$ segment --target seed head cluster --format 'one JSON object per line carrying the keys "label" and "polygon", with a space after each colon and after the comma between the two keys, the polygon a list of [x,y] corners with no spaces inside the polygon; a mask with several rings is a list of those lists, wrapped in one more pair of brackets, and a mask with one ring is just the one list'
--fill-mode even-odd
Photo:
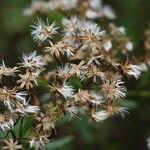
{"label": "seed head cluster", "polygon": [[[104,17],[111,19],[115,19],[116,16],[110,6],[105,5],[99,0],[52,0],[47,2],[39,1],[34,1],[30,7],[23,12],[29,15],[39,11],[43,13],[56,10],[61,10],[66,11],[78,8],[79,12],[79,16],[66,17],[62,18],[61,26],[54,22],[50,22],[47,18],[45,22],[39,17],[31,26],[32,30],[31,33],[34,41],[41,47],[41,51],[34,51],[27,54],[23,54],[22,58],[15,67],[6,67],[4,60],[3,59],[0,68],[0,79],[1,83],[0,94],[0,129],[5,132],[13,134],[11,138],[3,140],[0,144],[2,144],[2,149],[21,149],[24,140],[33,148],[37,150],[46,148],[46,144],[51,142],[51,137],[55,131],[59,121],[68,115],[70,120],[76,117],[80,118],[81,113],[88,116],[90,121],[101,123],[108,118],[118,114],[123,117],[128,113],[127,108],[120,105],[120,101],[124,101],[127,91],[125,84],[126,79],[130,80],[132,77],[136,79],[140,77],[143,70],[142,64],[135,65],[130,56],[131,52],[134,48],[134,45],[126,35],[125,28],[116,26],[115,24],[111,23],[105,28],[103,28],[97,23],[93,19]],[[32,115],[33,121],[33,133],[29,137],[25,137],[14,135],[13,131],[19,119],[23,119]],[[48,94],[47,100],[41,99]],[[149,35],[147,30],[146,35]],[[145,44],[147,49],[149,47]]]}

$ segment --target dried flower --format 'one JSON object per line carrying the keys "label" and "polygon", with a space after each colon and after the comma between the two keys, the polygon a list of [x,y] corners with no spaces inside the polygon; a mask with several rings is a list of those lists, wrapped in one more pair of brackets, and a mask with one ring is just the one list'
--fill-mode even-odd
{"label": "dried flower", "polygon": [[2,146],[2,150],[16,150],[20,149],[21,150],[23,148],[22,145],[19,144],[19,141],[16,140],[16,141],[12,139],[7,139],[9,140],[3,140],[4,146]]}
{"label": "dried flower", "polygon": [[111,82],[112,81],[106,80],[102,86],[102,91],[105,97],[112,100],[115,99],[117,100],[118,99],[125,97],[126,92],[126,88],[123,86],[124,82],[119,79],[119,80]]}
{"label": "dried flower", "polygon": [[20,86],[21,89],[25,87],[28,91],[29,89],[34,87],[34,85],[38,85],[37,81],[38,75],[39,77],[40,72],[33,72],[31,73],[27,71],[26,74],[19,74],[19,77],[22,78],[18,80],[17,83],[20,84],[18,83],[22,84]]}
{"label": "dried flower", "polygon": [[73,96],[74,95],[74,91],[73,87],[64,82],[62,86],[57,86],[53,84],[52,86],[48,86],[51,90],[49,91],[53,92],[57,92],[56,91],[58,92],[66,99]]}
{"label": "dried flower", "polygon": [[65,39],[66,37],[69,38],[73,36],[77,36],[77,31],[79,27],[80,23],[80,20],[75,16],[76,17],[72,17],[70,20],[66,18],[63,18],[62,23],[64,27]]}
{"label": "dried flower", "polygon": [[44,148],[49,141],[48,136],[49,135],[43,135],[38,137],[32,138],[33,139],[29,141],[30,147],[30,148],[34,147],[36,149],[34,150],[38,150],[42,148],[43,150]]}
{"label": "dried flower", "polygon": [[72,116],[77,116],[79,112],[79,108],[73,105],[67,105],[66,107],[65,105],[65,110],[69,115],[70,113],[70,118],[74,117]]}
{"label": "dried flower", "polygon": [[96,122],[100,122],[103,121],[109,117],[109,113],[107,111],[103,110],[100,111],[92,113],[92,117]]}
{"label": "dried flower", "polygon": [[68,85],[66,83],[63,85],[64,86],[57,90],[64,96],[65,100],[66,99],[74,95],[74,91],[73,87]]}
{"label": "dried flower", "polygon": [[103,96],[94,92],[91,92],[91,103],[96,106],[101,105],[103,102],[104,104],[104,100]]}
{"label": "dried flower", "polygon": [[87,66],[86,66],[84,61],[81,61],[78,65],[74,64],[70,64],[71,67],[70,74],[75,75],[77,75],[79,77],[85,74],[85,70],[87,69]]}
{"label": "dried flower", "polygon": [[55,23],[49,24],[48,20],[47,18],[47,23],[45,24],[42,20],[38,18],[36,23],[33,23],[35,24],[30,26],[33,28],[33,29],[31,33],[33,37],[34,40],[39,42],[43,42],[47,39],[51,39],[53,35],[57,33],[57,31],[55,31],[59,28],[55,26]]}
{"label": "dried flower", "polygon": [[19,112],[20,114],[27,115],[33,113],[37,113],[41,110],[40,109],[38,106],[30,105],[27,103],[26,104],[18,106],[16,110],[15,108],[15,112]]}
{"label": "dried flower", "polygon": [[121,65],[124,75],[125,74],[128,76],[133,76],[137,79],[140,77],[142,69],[141,70],[140,66],[134,65],[129,63],[128,59],[123,65]]}
{"label": "dried flower", "polygon": [[112,8],[108,5],[103,5],[101,0],[88,0],[89,7],[87,9],[85,13],[85,16],[90,19],[93,19],[105,17],[109,19],[115,19],[116,17],[116,16]]}
{"label": "dried flower", "polygon": [[45,114],[41,113],[36,117],[36,119],[38,122],[36,128],[42,129],[44,133],[45,132],[46,133],[47,132],[52,130],[50,129],[54,129],[55,131],[55,127],[57,120],[58,122],[58,114],[55,109],[55,108],[51,110],[48,110]]}
{"label": "dried flower", "polygon": [[15,73],[19,71],[17,67],[11,68],[7,68],[5,65],[4,61],[2,61],[2,65],[0,65],[0,82],[2,78],[2,76],[14,76],[15,74]]}
{"label": "dried flower", "polygon": [[106,31],[101,31],[100,27],[96,24],[92,22],[88,21],[83,21],[85,22],[82,22],[79,29],[81,32],[80,38],[81,38],[84,44],[89,45],[92,47],[96,47],[96,42],[98,42],[105,32]]}
{"label": "dried flower", "polygon": [[42,67],[43,68],[45,64],[44,59],[41,55],[37,55],[37,52],[35,51],[26,55],[23,55],[22,60],[22,62],[18,64],[22,67],[27,68],[28,68],[32,70],[37,69],[41,69],[42,71]]}
{"label": "dried flower", "polygon": [[[28,95],[24,92],[17,92],[18,90],[19,89],[15,88],[11,90],[10,90],[5,87],[2,88],[4,89],[0,89],[0,102],[1,100],[4,104],[5,105],[7,106],[10,111],[12,111],[16,104],[16,103],[18,104],[20,102],[24,104],[25,102],[26,104],[26,95]],[[16,101],[17,100],[19,101]]]}
{"label": "dried flower", "polygon": [[98,77],[99,78],[103,81],[105,80],[105,73],[101,71],[100,72],[100,68],[99,70],[95,65],[92,65],[90,68],[88,74],[87,72],[87,77],[90,78],[92,77],[93,78],[93,82],[96,82]]}
{"label": "dried flower", "polygon": [[48,42],[50,43],[50,47],[46,47],[45,50],[46,53],[50,53],[50,55],[55,56],[58,58],[60,58],[60,56],[62,56],[66,54],[67,57],[69,58],[69,57],[74,55],[74,51],[73,47],[69,46],[66,42],[62,41],[60,42],[59,42],[55,44],[51,43],[53,42]]}
{"label": "dried flower", "polygon": [[58,67],[57,71],[57,75],[61,78],[65,80],[66,79],[70,77],[71,76],[70,72],[71,66],[70,68],[69,64],[65,64],[64,66],[60,67]]}
{"label": "dried flower", "polygon": [[14,123],[13,122],[12,118],[9,118],[9,116],[1,114],[0,115],[0,129],[2,129],[4,131],[11,130],[9,129],[13,128]]}

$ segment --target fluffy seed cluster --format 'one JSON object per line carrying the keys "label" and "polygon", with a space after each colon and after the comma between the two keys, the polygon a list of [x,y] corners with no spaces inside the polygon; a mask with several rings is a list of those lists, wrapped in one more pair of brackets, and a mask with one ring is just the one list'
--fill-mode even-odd
{"label": "fluffy seed cluster", "polygon": [[[79,8],[80,12],[80,15],[84,15],[83,19],[79,19],[76,15],[69,18],[63,18],[61,26],[57,26],[57,24],[46,19],[46,23],[39,18],[37,20],[32,26],[32,34],[33,40],[42,46],[41,55],[36,51],[23,55],[21,61],[14,68],[7,68],[3,60],[0,66],[0,78],[1,82],[0,95],[1,108],[0,113],[0,129],[4,131],[12,134],[12,138],[1,141],[3,149],[21,149],[23,141],[27,141],[31,148],[33,148],[37,150],[46,148],[46,144],[50,142],[51,136],[57,125],[58,121],[68,114],[70,120],[83,114],[88,115],[90,120],[97,122],[101,122],[114,115],[119,114],[123,117],[127,112],[128,114],[127,108],[121,106],[120,103],[126,95],[127,90],[125,86],[125,77],[138,79],[140,77],[142,69],[141,65],[133,64],[128,57],[133,49],[133,45],[129,38],[126,35],[124,27],[118,27],[111,22],[104,31],[96,22],[87,20],[86,18],[92,19],[105,16],[111,19],[115,19],[115,14],[113,14],[111,8],[102,4],[100,0],[86,0],[81,2],[81,7],[84,6],[84,11]],[[77,8],[80,0],[53,0],[46,2],[38,1],[34,1],[30,9],[26,10],[26,13],[31,14],[37,11],[47,12],[49,10],[61,9],[66,10]],[[13,133],[13,129],[19,120],[32,115],[34,121],[33,128],[33,134],[25,139],[20,136],[16,137]],[[41,101],[45,94],[49,94],[47,101]],[[4,84],[6,80],[8,84]]]}
{"label": "fluffy seed cluster", "polygon": [[50,0],[46,1],[36,0],[37,1],[33,1],[30,7],[25,9],[23,12],[24,15],[33,15],[33,14],[38,12],[43,13],[48,13],[51,11],[60,10],[65,11],[72,10],[76,10],[80,15],[85,17],[89,19],[93,19],[102,18],[104,17],[113,20],[117,17],[116,16],[113,9],[112,9],[110,5],[106,5],[102,3],[102,0],[60,0]]}

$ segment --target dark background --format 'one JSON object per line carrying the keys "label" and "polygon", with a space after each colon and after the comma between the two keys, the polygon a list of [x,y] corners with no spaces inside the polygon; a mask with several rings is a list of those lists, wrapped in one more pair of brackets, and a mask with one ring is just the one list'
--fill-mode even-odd
{"label": "dark background", "polygon": [[[147,145],[146,140],[150,134],[150,71],[146,71],[148,72],[143,73],[141,79],[137,81],[131,79],[127,84],[129,91],[124,105],[129,107],[129,114],[123,119],[119,116],[114,117],[107,120],[102,123],[89,123],[88,119],[84,116],[80,119],[77,118],[69,122],[64,119],[60,122],[60,126],[58,129],[55,142],[51,144],[50,149],[66,149],[70,150],[74,149],[91,150],[143,150],[147,149]],[[25,0],[0,0],[0,59],[5,61],[7,66],[14,66],[18,61],[21,57],[22,53],[38,49],[37,43],[33,42],[30,31],[31,31],[30,25],[31,25],[38,15],[30,16],[23,16],[22,12],[24,8],[28,7],[31,1]],[[114,21],[117,25],[124,26],[127,32],[127,34],[136,45],[135,54],[138,53],[138,55],[142,54],[143,48],[143,39],[144,31],[148,28],[148,24],[150,20],[150,0],[105,0],[105,3],[112,5],[118,18]],[[48,16],[52,21],[54,20],[59,23],[63,15],[59,12],[58,12],[48,14]],[[105,19],[100,20],[101,23],[105,22]]]}

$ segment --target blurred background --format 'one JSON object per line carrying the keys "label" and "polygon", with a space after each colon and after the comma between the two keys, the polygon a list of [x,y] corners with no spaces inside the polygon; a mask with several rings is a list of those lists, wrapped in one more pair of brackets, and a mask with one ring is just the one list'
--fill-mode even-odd
{"label": "blurred background", "polygon": [[[60,121],[56,137],[53,138],[54,142],[50,144],[49,149],[55,150],[72,150],[76,149],[89,150],[147,150],[147,145],[146,140],[150,135],[150,70],[142,74],[141,79],[137,81],[133,80],[128,81],[127,86],[129,90],[124,105],[129,108],[129,114],[123,119],[119,116],[108,119],[102,123],[89,123],[89,122],[86,116],[82,116],[81,119],[76,118],[70,121],[64,118],[64,119]],[[29,0],[0,0],[0,60],[4,60],[8,66],[14,66],[19,59],[21,58],[22,54],[39,48],[35,42],[33,42],[31,35],[31,28],[30,26],[40,14],[36,14],[32,16],[23,16],[23,10],[30,5],[31,1]],[[104,3],[111,5],[117,15],[117,19],[114,21],[117,25],[125,27],[127,34],[136,45],[135,53],[142,54],[143,50],[144,32],[148,27],[150,19],[150,0],[104,0]],[[51,21],[55,21],[59,24],[62,18],[63,14],[60,12],[56,12],[41,16],[44,18],[49,17]],[[98,21],[103,24],[107,21],[103,20]]]}

